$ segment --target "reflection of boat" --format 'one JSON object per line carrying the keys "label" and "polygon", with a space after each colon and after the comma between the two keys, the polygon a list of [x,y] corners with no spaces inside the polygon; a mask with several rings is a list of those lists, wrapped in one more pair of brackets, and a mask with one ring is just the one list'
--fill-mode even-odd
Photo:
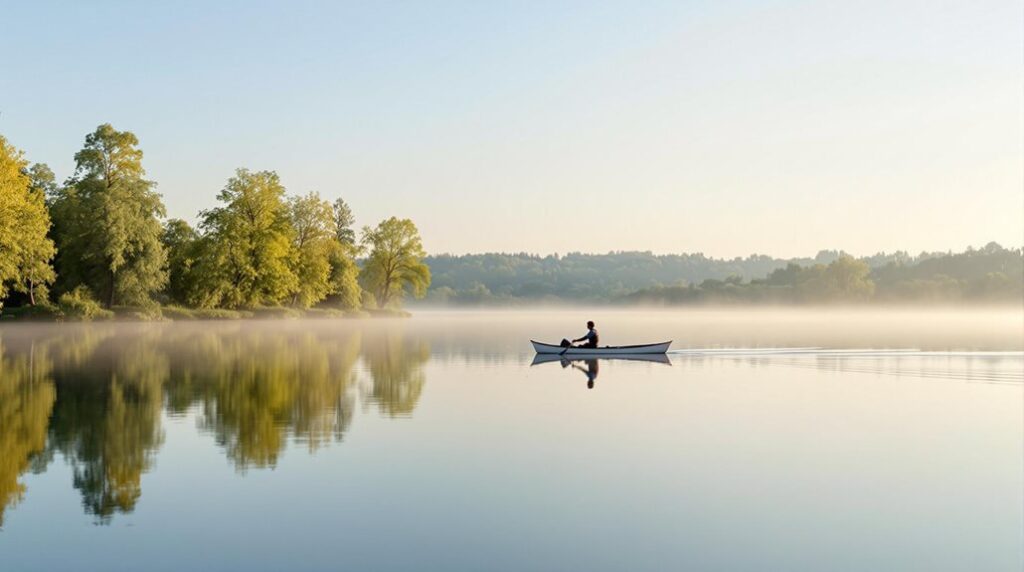
{"label": "reflection of boat", "polygon": [[665,353],[659,354],[604,355],[596,355],[589,357],[574,355],[542,354],[538,353],[532,361],[531,366],[547,363],[558,362],[570,363],[572,362],[585,361],[589,359],[639,361],[671,365],[671,362]]}
{"label": "reflection of boat", "polygon": [[557,345],[543,343],[531,340],[535,351],[539,354],[550,354],[576,356],[587,356],[602,357],[616,355],[665,354],[671,345],[671,341],[653,344],[647,344],[624,346],[607,346],[595,348],[575,347],[564,347]]}

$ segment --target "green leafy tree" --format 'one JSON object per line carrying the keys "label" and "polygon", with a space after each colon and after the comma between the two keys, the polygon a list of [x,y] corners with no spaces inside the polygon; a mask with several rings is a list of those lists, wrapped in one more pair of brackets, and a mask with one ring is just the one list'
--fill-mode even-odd
{"label": "green leafy tree", "polygon": [[362,295],[362,289],[358,282],[359,268],[355,260],[357,252],[354,246],[335,241],[332,246],[330,257],[330,294],[326,300],[330,304],[345,309],[356,309],[360,307]]}
{"label": "green leafy tree", "polygon": [[165,222],[161,240],[167,254],[167,266],[168,280],[166,288],[167,297],[171,300],[180,303],[187,303],[188,294],[194,287],[190,279],[195,275],[191,271],[198,254],[199,235],[186,221],[179,219],[172,219]]}
{"label": "green leafy tree", "polygon": [[337,198],[333,204],[333,211],[336,237],[338,241],[352,247],[356,247],[356,235],[353,226],[355,220],[349,205],[341,198]]}
{"label": "green leafy tree", "polygon": [[28,203],[21,222],[23,230],[22,256],[19,265],[20,279],[13,289],[27,295],[29,304],[35,306],[37,302],[37,298],[46,301],[48,297],[48,286],[54,282],[56,277],[52,264],[56,251],[54,243],[48,236],[51,226],[51,221],[45,198],[56,188],[52,171],[44,164],[36,164],[28,171],[32,182],[28,196]]}
{"label": "green leafy tree", "polygon": [[874,293],[875,285],[870,276],[870,267],[864,262],[845,254],[840,254],[838,258],[827,265],[817,264],[803,271],[804,279],[796,288],[804,300],[811,301],[861,301],[869,299]]}
{"label": "green leafy tree", "polygon": [[161,289],[166,281],[164,248],[161,242],[162,227],[159,219],[166,214],[160,196],[153,190],[155,183],[146,179],[137,137],[130,132],[117,130],[105,123],[86,136],[84,147],[75,155],[76,171],[69,185],[57,191],[52,204],[58,248],[58,266],[61,290],[67,291],[83,284],[102,296],[108,307],[118,304],[145,304],[151,301],[151,295]]}
{"label": "green leafy tree", "polygon": [[329,257],[330,265],[330,292],[326,300],[327,304],[345,309],[355,309],[360,306],[363,292],[358,282],[359,268],[355,261],[361,250],[360,246],[356,243],[356,236],[353,226],[355,220],[349,205],[341,198],[337,198],[332,206],[334,221],[334,232],[336,240],[332,246]]}
{"label": "green leafy tree", "polygon": [[291,198],[288,202],[288,212],[293,232],[292,236],[294,271],[298,279],[297,287],[292,296],[292,304],[300,307],[307,308],[324,299],[331,291],[331,254],[338,246],[335,231],[334,211],[328,202],[320,198],[319,194],[312,192],[304,196]]}
{"label": "green leafy tree", "polygon": [[831,287],[835,289],[839,298],[843,300],[862,301],[871,298],[875,291],[875,285],[870,276],[871,270],[867,263],[842,253],[839,258],[828,265],[827,272]]}
{"label": "green leafy tree", "polygon": [[362,241],[364,246],[370,251],[361,273],[361,277],[365,287],[373,296],[378,307],[384,308],[403,297],[407,292],[418,298],[422,298],[430,284],[431,278],[429,267],[422,261],[425,256],[418,230],[411,220],[392,217],[381,222],[374,228],[364,227]]}
{"label": "green leafy tree", "polygon": [[27,164],[21,152],[8,143],[6,139],[0,136],[0,302],[6,297],[9,283],[18,280],[18,261],[20,257],[20,235],[19,220],[24,209],[30,182],[24,171]]}
{"label": "green leafy tree", "polygon": [[54,280],[54,273],[50,262],[55,253],[54,243],[47,237],[51,224],[45,203],[45,190],[35,186],[22,154],[0,135],[0,305],[7,296],[9,287],[28,294],[30,303],[34,305],[36,292],[41,292],[45,299],[45,287]]}
{"label": "green leafy tree", "polygon": [[57,193],[59,186],[56,182],[56,176],[46,163],[36,163],[31,166],[27,172],[31,182],[31,186],[34,191],[41,194],[46,199],[52,197]]}
{"label": "green leafy tree", "polygon": [[292,250],[293,231],[284,197],[285,191],[276,173],[269,171],[253,172],[239,168],[218,196],[224,206],[201,213],[202,221],[200,226],[204,233],[201,245],[201,257],[197,269],[199,286],[191,298],[194,304],[207,307],[221,306],[233,308],[281,304],[298,289],[298,279],[293,269]]}

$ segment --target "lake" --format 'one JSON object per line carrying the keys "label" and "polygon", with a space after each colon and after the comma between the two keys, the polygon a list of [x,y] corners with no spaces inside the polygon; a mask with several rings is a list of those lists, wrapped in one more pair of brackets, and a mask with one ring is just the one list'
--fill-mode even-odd
{"label": "lake", "polygon": [[[0,325],[0,570],[826,570],[1021,570],[1024,527],[1024,315],[1020,309],[920,310],[677,310],[544,309],[525,311],[418,311],[409,319],[83,324]],[[585,360],[536,363],[529,338],[552,341],[583,335],[585,320],[594,318],[606,345],[675,340],[666,360]]]}

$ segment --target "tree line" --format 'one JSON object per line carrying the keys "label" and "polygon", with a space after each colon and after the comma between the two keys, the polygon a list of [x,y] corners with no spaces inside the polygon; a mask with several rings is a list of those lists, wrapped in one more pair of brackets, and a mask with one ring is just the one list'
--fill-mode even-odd
{"label": "tree line", "polygon": [[712,303],[939,302],[1020,302],[1024,296],[1024,255],[1021,250],[991,243],[980,249],[969,248],[963,252],[923,252],[916,256],[900,251],[856,258],[837,250],[823,250],[812,258],[781,259],[757,254],[742,258],[718,259],[699,254],[655,255],[649,252],[624,252],[539,256],[528,254],[486,254],[429,256],[426,260],[433,272],[433,283],[425,301],[436,304],[461,305],[482,305],[551,302],[689,304]]}
{"label": "tree line", "polygon": [[148,180],[142,164],[143,154],[135,135],[104,124],[85,137],[84,146],[74,155],[75,173],[61,185],[47,164],[30,164],[21,152],[0,135],[0,306],[27,306],[37,313],[89,317],[108,314],[110,309],[128,307],[145,314],[161,314],[160,305],[207,310],[238,310],[280,307],[303,309],[323,307],[348,311],[397,306],[406,295],[423,297],[431,279],[419,233],[412,220],[390,217],[374,227],[364,227],[357,241],[352,211],[341,197],[331,204],[315,192],[289,197],[276,172],[238,169],[217,195],[219,206],[200,212],[195,229],[182,219],[165,220],[166,212],[154,181]]}

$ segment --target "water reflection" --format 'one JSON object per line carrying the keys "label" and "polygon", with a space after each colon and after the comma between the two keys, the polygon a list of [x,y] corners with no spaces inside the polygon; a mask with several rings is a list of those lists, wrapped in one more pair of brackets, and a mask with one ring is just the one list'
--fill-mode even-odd
{"label": "water reflection", "polygon": [[[344,440],[357,414],[395,418],[412,416],[422,400],[431,358],[442,368],[461,360],[474,368],[514,361],[519,365],[528,350],[526,330],[539,328],[535,321],[512,317],[500,330],[482,329],[479,320],[440,319],[397,323],[300,322],[240,323],[44,325],[0,328],[0,521],[26,494],[26,473],[44,471],[58,458],[70,467],[69,483],[80,497],[84,512],[100,524],[135,510],[144,492],[144,476],[150,471],[165,440],[163,417],[193,419],[203,438],[216,445],[232,468],[242,473],[276,467],[287,451],[315,451]],[[954,353],[834,349],[772,351],[757,349],[681,350],[670,357],[687,372],[737,360],[755,367],[812,368],[819,371],[923,376],[1018,385],[1023,381],[1020,351]],[[533,366],[557,361],[563,370],[548,365],[551,372],[592,388],[634,368],[616,368],[621,359],[672,365],[666,355],[590,359],[549,355],[534,357]],[[682,347],[705,347],[699,338],[681,342]],[[742,338],[721,342],[742,349]],[[509,376],[518,375],[514,366],[499,370]],[[791,335],[780,334],[779,348]],[[624,325],[618,335],[632,336]]]}
{"label": "water reflection", "polygon": [[547,363],[559,363],[563,369],[572,369],[580,372],[586,377],[586,384],[589,389],[593,389],[599,374],[601,361],[635,361],[671,365],[669,358],[663,354],[640,355],[592,358],[573,357],[556,354],[536,354],[530,366],[535,366]]}
{"label": "water reflection", "polygon": [[599,372],[598,359],[585,359],[586,365],[585,369],[580,364],[574,363],[571,365],[576,369],[583,372],[587,378],[587,387],[592,389]]}
{"label": "water reflection", "polygon": [[175,396],[179,402],[201,404],[200,428],[211,433],[237,469],[274,467],[290,436],[305,444],[310,452],[334,440],[340,441],[351,420],[353,406],[350,391],[360,341],[357,335],[325,339],[306,333],[270,332],[257,336],[238,331],[229,334],[211,333],[194,340],[185,340],[176,355],[180,364],[174,371],[172,387],[180,381],[189,388]]}
{"label": "water reflection", "polygon": [[132,513],[142,494],[142,477],[151,467],[164,438],[161,422],[162,410],[172,416],[195,415],[199,430],[210,434],[237,471],[274,467],[291,441],[311,451],[342,440],[353,419],[358,394],[387,417],[411,416],[427,382],[423,367],[431,355],[426,341],[409,339],[399,331],[383,329],[364,338],[359,329],[313,331],[294,325],[255,330],[240,324],[198,326],[136,325],[43,328],[29,335],[7,336],[12,340],[0,346],[0,526],[5,512],[27,493],[20,479],[27,470],[42,472],[58,453],[72,468],[72,486],[81,494],[84,511],[101,524],[109,523],[116,513]]}
{"label": "water reflection", "polygon": [[381,412],[393,417],[411,415],[419,399],[426,380],[423,366],[430,357],[430,349],[424,340],[408,340],[394,333],[385,331],[376,334],[365,347],[364,355],[372,384],[368,399],[377,405]]}
{"label": "water reflection", "polygon": [[2,526],[6,507],[15,505],[25,495],[25,487],[20,481],[20,476],[33,465],[33,461],[45,453],[47,422],[54,403],[56,394],[48,360],[35,352],[33,347],[22,353],[14,352],[0,344],[0,526]]}

